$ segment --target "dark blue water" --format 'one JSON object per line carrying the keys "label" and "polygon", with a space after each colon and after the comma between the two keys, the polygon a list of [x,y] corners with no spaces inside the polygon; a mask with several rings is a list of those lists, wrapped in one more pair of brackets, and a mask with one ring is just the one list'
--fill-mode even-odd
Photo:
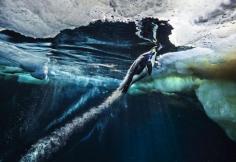
{"label": "dark blue water", "polygon": [[[1,56],[0,77],[0,160],[12,162],[17,161],[26,154],[30,147],[40,139],[48,135],[53,131],[76,117],[86,113],[90,108],[98,105],[118,87],[127,70],[137,56],[149,50],[155,45],[152,41],[152,36],[150,22],[143,26],[141,34],[145,39],[136,35],[136,28],[135,23],[113,23],[99,21],[88,26],[62,32],[54,38],[46,39],[40,39],[28,38],[11,31],[0,32],[0,40],[4,46],[17,48],[31,55],[20,54],[14,56],[15,62]],[[201,105],[193,94],[178,94],[174,96],[167,96],[157,93],[135,96],[126,95],[111,105],[111,109],[95,119],[87,123],[83,128],[73,134],[64,147],[50,156],[46,161],[59,162],[162,162],[236,162],[236,143],[228,139],[223,130],[206,116]],[[19,76],[31,77],[29,71],[16,69],[5,71],[10,67],[18,67],[19,56],[24,57],[35,56],[37,61],[42,58],[49,60],[47,64],[49,70],[47,81],[36,83]]]}

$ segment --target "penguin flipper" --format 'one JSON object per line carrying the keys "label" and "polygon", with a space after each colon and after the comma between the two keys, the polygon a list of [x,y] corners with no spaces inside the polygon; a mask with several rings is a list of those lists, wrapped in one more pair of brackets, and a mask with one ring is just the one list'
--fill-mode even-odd
{"label": "penguin flipper", "polygon": [[149,60],[147,64],[148,74],[151,75],[152,71],[152,64]]}

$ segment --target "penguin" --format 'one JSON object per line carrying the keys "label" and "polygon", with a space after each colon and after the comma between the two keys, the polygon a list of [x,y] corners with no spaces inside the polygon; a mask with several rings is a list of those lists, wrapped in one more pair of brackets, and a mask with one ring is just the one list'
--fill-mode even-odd
{"label": "penguin", "polygon": [[157,51],[156,53],[156,48],[155,46],[152,50],[141,55],[136,59],[130,67],[124,79],[119,88],[119,89],[122,93],[126,93],[131,85],[135,82],[143,78],[148,75],[151,75],[152,71],[152,69],[156,61],[156,57]]}

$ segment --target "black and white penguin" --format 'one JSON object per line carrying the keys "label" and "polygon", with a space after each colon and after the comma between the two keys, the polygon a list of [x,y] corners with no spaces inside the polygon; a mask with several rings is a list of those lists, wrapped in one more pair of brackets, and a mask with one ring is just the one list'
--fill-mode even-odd
{"label": "black and white penguin", "polygon": [[124,79],[119,88],[119,90],[125,93],[127,92],[129,87],[135,82],[143,78],[148,75],[151,75],[153,66],[154,66],[157,52],[156,53],[156,48],[155,46],[152,50],[139,56],[133,63],[129,69]]}

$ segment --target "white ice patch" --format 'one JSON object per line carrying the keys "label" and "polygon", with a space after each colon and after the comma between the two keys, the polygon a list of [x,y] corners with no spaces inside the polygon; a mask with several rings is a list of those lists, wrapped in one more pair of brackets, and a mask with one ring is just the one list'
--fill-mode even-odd
{"label": "white ice patch", "polygon": [[[154,0],[99,0],[82,0],[78,1],[74,0],[59,0],[55,1],[49,0],[23,0],[19,1],[11,0],[2,0],[0,3],[0,27],[15,30],[29,36],[36,37],[52,37],[59,33],[62,30],[68,28],[73,28],[89,24],[91,22],[98,19],[102,20],[107,19],[113,21],[125,21],[141,19],[145,17],[155,17],[163,19],[169,19],[171,24],[174,26],[173,34],[170,39],[177,45],[183,45],[190,44],[207,47],[215,46],[214,45],[216,38],[218,42],[222,40],[217,33],[211,31],[216,30],[221,33],[226,33],[225,28],[236,26],[234,23],[236,11],[232,8],[235,4],[228,0],[197,0],[162,0],[158,1]],[[221,11],[215,16],[211,15],[219,10]],[[207,23],[199,21],[203,18]],[[229,36],[229,32],[225,38]]]}

